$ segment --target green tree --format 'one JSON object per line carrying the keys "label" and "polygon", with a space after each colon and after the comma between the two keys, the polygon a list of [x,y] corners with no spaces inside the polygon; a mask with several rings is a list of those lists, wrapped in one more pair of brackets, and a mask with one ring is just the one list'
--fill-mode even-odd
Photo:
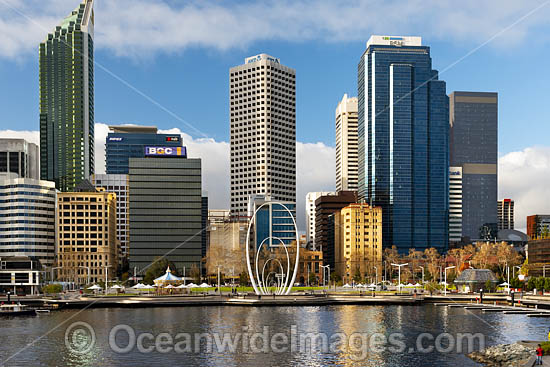
{"label": "green tree", "polygon": [[535,288],[536,288],[536,278],[534,277],[530,277],[527,283],[527,285],[526,287],[529,292]]}
{"label": "green tree", "polygon": [[53,294],[62,292],[62,285],[58,284],[50,284],[42,288],[43,292],[46,294]]}
{"label": "green tree", "polygon": [[310,286],[316,285],[317,283],[317,278],[315,273],[310,273],[309,278],[309,282]]}
{"label": "green tree", "polygon": [[544,289],[545,283],[545,278],[543,277],[537,277],[535,280],[535,287],[537,290],[538,291],[542,291]]}
{"label": "green tree", "polygon": [[361,280],[361,275],[359,267],[356,267],[355,274],[354,272],[353,280],[357,283],[359,283]]}
{"label": "green tree", "polygon": [[177,275],[176,268],[173,263],[165,258],[156,258],[152,264],[147,269],[144,278],[144,282],[147,284],[152,284],[155,279],[163,275],[166,271],[169,266],[172,274]]}
{"label": "green tree", "polygon": [[488,293],[493,291],[494,284],[489,280],[487,280],[484,287],[485,287],[484,290]]}
{"label": "green tree", "polygon": [[239,285],[242,287],[248,285],[249,281],[249,277],[247,272],[246,271],[242,271],[239,276]]}

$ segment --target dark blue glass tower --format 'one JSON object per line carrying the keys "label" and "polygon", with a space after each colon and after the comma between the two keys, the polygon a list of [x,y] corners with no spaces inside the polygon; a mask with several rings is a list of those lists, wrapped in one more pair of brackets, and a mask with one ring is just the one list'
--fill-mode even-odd
{"label": "dark blue glass tower", "polygon": [[129,164],[129,158],[141,158],[145,157],[145,146],[170,147],[182,147],[182,140],[180,134],[157,134],[157,127],[151,127],[128,125],[110,126],[110,131],[106,139],[106,174],[128,174]]}
{"label": "dark blue glass tower", "polygon": [[438,72],[432,69],[429,47],[421,46],[421,37],[398,37],[372,36],[358,66],[358,76],[359,198],[383,209],[383,247],[396,246],[401,253],[408,252],[409,248],[420,250],[433,247],[444,253],[448,246],[448,226],[449,106],[445,82],[438,80]]}

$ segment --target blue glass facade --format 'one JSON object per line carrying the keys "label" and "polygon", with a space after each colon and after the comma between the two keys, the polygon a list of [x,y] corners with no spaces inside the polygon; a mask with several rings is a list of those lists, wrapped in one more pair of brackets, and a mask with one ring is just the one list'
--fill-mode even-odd
{"label": "blue glass facade", "polygon": [[438,80],[438,72],[432,69],[429,47],[419,46],[370,44],[358,64],[358,73],[359,197],[373,205],[383,207],[383,247],[396,246],[401,253],[408,252],[409,248],[423,249],[434,246],[442,253],[448,248],[448,226],[449,106],[445,82]]}
{"label": "blue glass facade", "polygon": [[[256,247],[258,248],[263,241],[271,236],[271,240],[267,240],[266,243],[270,246],[280,246],[280,241],[276,240],[276,238],[280,239],[285,245],[291,245],[296,239],[296,234],[293,220],[290,213],[282,206],[280,204],[272,203],[261,208],[257,213],[255,221]],[[296,212],[296,204],[284,203],[285,207],[289,209],[294,217]]]}
{"label": "blue glass facade", "polygon": [[117,133],[109,132],[106,141],[106,174],[128,174],[129,158],[143,158],[145,155],[145,146],[151,146],[176,147],[182,147],[182,140],[180,135],[168,134],[142,133]]}

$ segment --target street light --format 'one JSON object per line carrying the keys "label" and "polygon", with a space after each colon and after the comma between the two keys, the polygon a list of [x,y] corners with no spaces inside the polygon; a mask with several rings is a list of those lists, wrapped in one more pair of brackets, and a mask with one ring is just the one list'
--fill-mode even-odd
{"label": "street light", "polygon": [[330,271],[329,269],[330,265],[328,264],[326,265],[322,265],[319,267],[323,268],[323,285],[327,286],[327,270]]}
{"label": "street light", "polygon": [[113,265],[106,265],[104,266],[105,270],[105,294],[107,294],[108,284],[108,269],[109,267],[113,267]]}
{"label": "street light", "polygon": [[423,266],[419,266],[419,267],[422,271],[422,284],[424,284],[424,268]]}
{"label": "street light", "polygon": [[390,265],[398,267],[398,279],[399,289],[399,293],[401,293],[401,287],[400,274],[400,270],[402,266],[404,266],[408,265],[408,263],[400,264],[395,264],[393,263]]}
{"label": "street light", "polygon": [[444,294],[446,297],[447,287],[447,281],[446,283],[447,278],[446,271],[449,269],[455,268],[455,266],[449,266],[451,267],[446,267],[444,273],[445,273],[444,290]]}
{"label": "street light", "polygon": [[377,281],[377,268],[378,270],[377,266],[374,266],[375,272],[375,286],[378,282]]}

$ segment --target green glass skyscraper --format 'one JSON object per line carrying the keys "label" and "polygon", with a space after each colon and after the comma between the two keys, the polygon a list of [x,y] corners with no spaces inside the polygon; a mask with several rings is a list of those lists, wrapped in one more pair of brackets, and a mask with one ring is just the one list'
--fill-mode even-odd
{"label": "green glass skyscraper", "polygon": [[93,54],[94,23],[93,0],[84,0],[74,11],[62,21],[40,46],[39,51],[40,115],[40,161],[41,179],[55,182],[57,188],[63,191],[70,191],[79,183],[90,176],[94,170],[94,77]]}

